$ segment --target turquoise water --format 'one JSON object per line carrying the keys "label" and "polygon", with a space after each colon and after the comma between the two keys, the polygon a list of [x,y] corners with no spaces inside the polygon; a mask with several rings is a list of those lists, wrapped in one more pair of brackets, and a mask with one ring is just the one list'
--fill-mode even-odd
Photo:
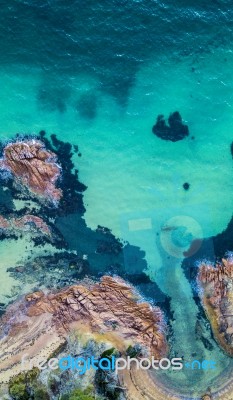
{"label": "turquoise water", "polygon": [[[2,13],[0,71],[1,100],[0,105],[0,134],[3,141],[13,138],[16,132],[37,134],[42,128],[49,134],[56,133],[59,138],[78,145],[83,157],[74,154],[73,161],[79,170],[80,178],[88,187],[84,195],[86,210],[85,219],[89,227],[96,228],[97,224],[109,227],[117,237],[143,249],[148,266],[146,272],[171,299],[171,308],[174,313],[174,351],[188,359],[195,353],[201,358],[218,359],[218,371],[195,376],[193,389],[188,389],[193,378],[190,374],[171,377],[175,386],[183,385],[183,391],[195,397],[198,389],[202,393],[231,363],[213,341],[213,351],[206,350],[202,343],[192,342],[198,310],[192,295],[191,287],[181,268],[182,257],[171,254],[162,241],[161,230],[173,217],[190,218],[196,237],[209,237],[223,231],[232,217],[233,197],[231,144],[233,128],[233,103],[231,7],[225,2],[213,2],[209,5],[199,3],[159,3],[154,1],[106,2],[71,2],[69,9],[63,1],[43,2],[39,6],[36,2],[13,1],[3,7]],[[189,138],[175,143],[161,140],[152,134],[151,130],[158,114],[167,116],[178,109],[190,131]],[[185,182],[191,184],[188,192],[182,188]],[[204,334],[211,337],[207,329]]]}
{"label": "turquoise water", "polygon": [[[113,229],[116,234],[120,235],[120,216],[126,212],[151,209],[158,207],[176,206],[182,207],[188,204],[206,203],[209,209],[209,215],[205,213],[200,217],[201,222],[207,229],[209,235],[221,232],[231,218],[232,202],[232,185],[231,178],[232,166],[230,150],[233,119],[231,110],[232,104],[232,88],[230,78],[233,58],[229,52],[227,63],[223,60],[224,50],[219,50],[198,61],[197,72],[192,72],[187,60],[161,64],[150,63],[137,74],[135,84],[131,91],[128,104],[124,109],[111,97],[100,92],[99,87],[100,83],[91,76],[79,75],[63,83],[64,77],[58,76],[57,85],[64,84],[72,94],[66,104],[67,109],[64,113],[50,110],[51,102],[58,100],[52,96],[42,102],[38,100],[38,88],[45,83],[44,73],[36,69],[25,70],[21,65],[10,69],[4,68],[1,72],[1,134],[4,139],[11,137],[17,132],[37,133],[42,128],[80,146],[83,157],[74,156],[75,161],[80,170],[81,178],[88,186],[88,190],[85,194],[85,203],[88,204],[86,216],[89,225],[94,227],[97,223],[101,223]],[[151,134],[151,128],[157,115],[162,111],[166,116],[174,109],[182,110],[182,116],[188,124],[191,134],[194,138],[175,143],[163,141]],[[97,114],[93,120],[82,118],[76,110],[76,105],[82,94],[93,94],[98,95]],[[185,181],[190,182],[190,190],[185,192],[182,186]],[[215,194],[224,189],[224,198]]]}

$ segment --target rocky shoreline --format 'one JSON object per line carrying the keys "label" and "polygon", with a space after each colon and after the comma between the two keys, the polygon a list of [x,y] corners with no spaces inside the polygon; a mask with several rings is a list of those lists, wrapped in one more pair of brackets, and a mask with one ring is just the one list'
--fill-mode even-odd
{"label": "rocky shoreline", "polygon": [[[74,329],[84,337],[92,337],[95,342],[101,340],[124,354],[129,345],[140,345],[145,351],[160,357],[168,354],[169,342],[167,338],[170,322],[173,317],[170,311],[170,301],[144,273],[147,267],[144,253],[141,249],[117,239],[108,228],[100,226],[93,230],[86,226],[83,193],[88,188],[79,181],[78,173],[72,161],[73,152],[79,152],[79,149],[61,141],[53,134],[50,140],[42,130],[37,138],[25,137],[17,137],[16,141],[2,146],[0,214],[0,232],[2,241],[10,239],[15,240],[25,237],[26,243],[33,243],[33,250],[27,259],[19,259],[17,264],[8,269],[8,274],[26,287],[29,281],[34,285],[32,295],[18,294],[18,298],[9,298],[8,303],[14,301],[10,306],[3,305],[1,321],[2,333],[2,347],[10,351],[3,352],[2,369],[2,382],[7,381],[20,373],[19,367],[20,353],[27,351],[35,358],[42,355],[47,357],[66,345],[69,334]],[[211,242],[219,255],[227,248],[230,240],[231,229],[229,224],[226,232],[212,239],[204,239],[202,246],[195,256],[186,258],[182,266],[189,275],[189,281],[195,283],[194,293],[201,312],[204,308],[207,317],[210,321],[214,337],[231,356],[231,332],[224,333],[229,327],[221,314],[221,306],[226,302],[225,294],[218,310],[209,300],[209,284],[204,266],[199,268],[195,265],[198,255],[211,254]],[[143,393],[148,393],[149,399],[153,392],[157,399],[181,398],[171,393],[148,373],[139,371],[132,371],[131,375],[119,377],[122,385],[126,384],[127,392],[121,391],[119,399],[143,399]],[[40,154],[39,162],[34,153],[31,159],[25,151],[25,145],[34,144]],[[125,249],[131,255],[137,274],[128,271],[125,259]],[[45,177],[47,167],[54,172],[54,179],[48,190]],[[197,336],[210,351],[212,346],[201,333],[197,325]],[[36,173],[37,183],[41,181],[41,187],[35,189],[33,174],[35,165],[39,168]],[[221,271],[222,283],[226,281],[224,260]],[[204,314],[200,315],[199,326],[205,318]],[[7,174],[3,173],[8,158]],[[25,163],[31,174],[25,173]],[[15,153],[20,158],[18,163],[15,159]],[[229,283],[231,272],[226,276]],[[218,290],[213,283],[212,291]],[[145,298],[150,298],[150,302],[145,302]],[[33,169],[28,161],[32,160]],[[147,388],[143,382],[148,382]]]}
{"label": "rocky shoreline", "polygon": [[[108,228],[98,226],[95,231],[87,227],[84,216],[83,192],[88,188],[80,182],[72,160],[73,152],[79,152],[79,149],[61,141],[53,134],[49,140],[43,130],[38,137],[17,136],[16,140],[1,146],[1,190],[4,195],[0,197],[0,227],[1,241],[25,237],[25,243],[33,243],[33,250],[26,259],[19,257],[18,263],[7,269],[8,274],[27,288],[29,280],[35,294],[24,297],[23,293],[17,297],[9,298],[3,308],[1,320],[2,338],[1,346],[3,350],[1,381],[6,382],[20,373],[19,357],[22,352],[29,351],[32,357],[47,356],[65,344],[71,328],[75,328],[81,334],[94,337],[100,330],[103,336],[101,340],[125,351],[128,344],[132,342],[143,346],[154,354],[159,355],[166,354],[167,350],[165,322],[162,316],[164,311],[169,313],[169,299],[164,296],[156,285],[143,272],[146,268],[145,253],[138,248],[122,242],[114,236]],[[153,296],[161,299],[161,309],[142,301],[143,297],[136,293],[130,282],[139,290],[141,295],[150,293],[153,285]],[[125,246],[133,258],[138,274],[128,273],[126,268],[124,251]],[[86,294],[85,307],[77,294],[77,289]],[[14,300],[12,304],[6,305]]]}
{"label": "rocky shoreline", "polygon": [[215,266],[207,263],[202,263],[200,266],[197,278],[197,282],[199,287],[199,294],[207,317],[210,322],[213,333],[215,338],[221,347],[231,356],[233,356],[233,261],[233,258],[223,259],[221,263],[217,263]]}

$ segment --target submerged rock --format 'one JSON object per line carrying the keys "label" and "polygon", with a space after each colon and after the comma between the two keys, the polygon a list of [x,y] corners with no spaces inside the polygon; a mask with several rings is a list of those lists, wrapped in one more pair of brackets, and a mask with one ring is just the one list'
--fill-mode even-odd
{"label": "submerged rock", "polygon": [[96,117],[97,113],[97,99],[94,93],[88,92],[83,94],[82,94],[79,99],[77,105],[77,110],[82,118],[89,120],[93,120]]}
{"label": "submerged rock", "polygon": [[156,124],[153,126],[152,131],[155,135],[164,140],[169,140],[175,142],[183,139],[189,135],[189,130],[187,125],[183,124],[181,116],[178,111],[171,113],[168,119],[168,126],[166,123],[165,119],[163,115],[159,115],[157,118]]}
{"label": "submerged rock", "polygon": [[11,236],[13,235],[18,236],[22,233],[26,233],[28,232],[33,235],[43,236],[43,235],[51,237],[51,230],[43,219],[37,216],[33,215],[26,215],[22,217],[18,218],[5,218],[0,215],[0,236],[2,233],[6,236]]}
{"label": "submerged rock", "polygon": [[187,182],[186,181],[183,185],[184,190],[187,190],[185,191],[189,190],[190,186],[191,185]]}

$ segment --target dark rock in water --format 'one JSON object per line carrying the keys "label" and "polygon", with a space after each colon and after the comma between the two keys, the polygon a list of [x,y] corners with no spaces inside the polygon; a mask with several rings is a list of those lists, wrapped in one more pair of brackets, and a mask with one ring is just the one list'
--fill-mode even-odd
{"label": "dark rock in water", "polygon": [[119,254],[122,250],[123,245],[120,242],[116,241],[113,243],[106,241],[102,240],[97,242],[97,247],[96,252],[99,253],[115,254]]}
{"label": "dark rock in water", "polygon": [[77,104],[77,110],[82,118],[91,120],[95,118],[97,113],[97,99],[95,95],[95,94],[87,92],[81,96]]}
{"label": "dark rock in water", "polygon": [[87,187],[79,181],[78,172],[77,168],[74,171],[74,164],[72,160],[73,153],[72,151],[73,149],[71,144],[67,142],[64,142],[58,139],[55,134],[51,135],[51,141],[45,137],[45,131],[41,131],[39,134],[40,139],[43,141],[47,149],[53,151],[57,156],[59,164],[62,168],[62,178],[59,183],[59,187],[60,187],[63,193],[62,199],[59,204],[59,208],[55,210],[49,209],[44,209],[43,214],[48,215],[48,211],[50,213],[50,217],[55,217],[59,214],[60,215],[65,215],[71,212],[80,212],[83,216],[85,209],[83,202],[83,193]]}
{"label": "dark rock in water", "polygon": [[206,338],[203,336],[199,339],[202,341],[202,342],[204,346],[207,350],[212,351],[214,347],[213,346],[211,342]]}
{"label": "dark rock in water", "polygon": [[156,124],[153,126],[152,131],[155,135],[164,140],[169,140],[175,142],[183,139],[187,136],[189,135],[189,130],[187,125],[183,124],[181,116],[178,111],[171,113],[168,119],[168,126],[166,123],[165,119],[163,115],[159,115],[157,118]]}
{"label": "dark rock in water", "polygon": [[188,182],[186,182],[183,184],[183,188],[187,191],[189,189],[190,185]]}
{"label": "dark rock in water", "polygon": [[[10,212],[14,209],[14,205],[12,195],[10,190],[4,190],[2,186],[0,186],[0,213],[3,215],[5,211],[5,213]],[[11,182],[8,181],[7,183],[10,187]]]}
{"label": "dark rock in water", "polygon": [[37,97],[39,107],[50,112],[59,111],[57,112],[63,113],[65,112],[67,108],[67,104],[70,96],[70,92],[69,85],[64,85],[63,87],[56,82],[56,81],[51,80],[45,84],[42,84],[40,88],[39,86]]}
{"label": "dark rock in water", "polygon": [[232,159],[233,157],[233,141],[231,145],[231,149]]}

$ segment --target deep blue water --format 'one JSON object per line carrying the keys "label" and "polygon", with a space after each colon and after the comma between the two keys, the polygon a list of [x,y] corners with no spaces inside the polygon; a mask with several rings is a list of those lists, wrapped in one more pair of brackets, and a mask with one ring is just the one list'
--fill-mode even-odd
{"label": "deep blue water", "polygon": [[[111,0],[93,1],[89,0],[49,1],[39,1],[33,0],[27,1],[11,0],[1,2],[0,27],[0,46],[1,50],[0,65],[25,64],[41,67],[43,70],[72,75],[82,71],[92,74],[100,79],[101,90],[109,92],[123,103],[127,101],[129,90],[134,81],[135,74],[140,66],[151,59],[172,56],[179,59],[191,55],[194,60],[219,46],[231,46],[233,36],[231,28],[231,23],[233,16],[232,3],[228,1],[168,1],[162,2],[151,0]],[[63,87],[59,87],[54,81],[54,86],[61,97],[70,95]]]}

